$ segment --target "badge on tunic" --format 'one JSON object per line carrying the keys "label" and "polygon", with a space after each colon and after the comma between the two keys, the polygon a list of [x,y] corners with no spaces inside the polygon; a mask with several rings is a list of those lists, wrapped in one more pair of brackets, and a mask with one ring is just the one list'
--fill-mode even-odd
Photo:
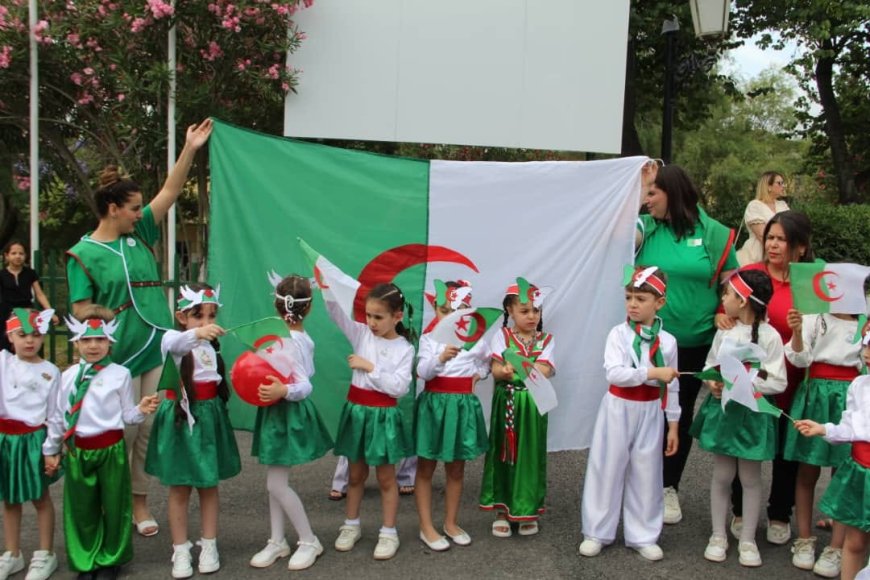
{"label": "badge on tunic", "polygon": [[127,241],[128,246],[133,247],[136,245],[136,240],[133,238],[128,236]]}

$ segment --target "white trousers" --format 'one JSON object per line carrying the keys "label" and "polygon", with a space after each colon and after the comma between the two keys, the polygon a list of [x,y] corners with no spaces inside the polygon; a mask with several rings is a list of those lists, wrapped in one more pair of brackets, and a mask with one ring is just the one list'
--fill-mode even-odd
{"label": "white trousers", "polygon": [[663,450],[664,414],[659,400],[640,402],[619,398],[608,392],[603,399],[597,416],[591,447],[589,452],[582,498],[582,530],[584,537],[595,539],[604,544],[612,543],[615,539],[621,506],[623,514],[625,544],[630,547],[640,547],[657,543],[662,529],[664,508],[662,464]]}
{"label": "white trousers", "polygon": [[[397,473],[397,482],[400,487],[415,485],[417,462],[417,456],[413,456],[402,459],[400,462]],[[342,493],[346,493],[348,483],[349,465],[347,457],[339,455],[331,489]]]}
{"label": "white trousers", "polygon": [[[148,495],[150,477],[144,471],[146,455],[152,426],[155,414],[146,415],[145,421],[137,425],[128,425],[125,429],[125,441],[129,456],[131,474],[132,478],[132,494],[137,495]],[[159,366],[144,373],[137,377],[133,378],[134,403],[138,405],[142,398],[156,393],[163,366]]]}

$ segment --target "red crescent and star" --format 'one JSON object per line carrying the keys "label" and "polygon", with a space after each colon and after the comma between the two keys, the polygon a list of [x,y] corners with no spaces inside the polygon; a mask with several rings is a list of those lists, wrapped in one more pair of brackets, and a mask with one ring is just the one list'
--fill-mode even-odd
{"label": "red crescent and star", "polygon": [[836,283],[832,280],[825,280],[824,283],[826,288],[822,289],[822,282],[825,276],[838,277],[838,273],[828,270],[823,270],[813,276],[812,283],[814,292],[819,299],[826,302],[835,302],[843,297],[842,293],[836,296],[832,295],[829,293],[837,289]]}
{"label": "red crescent and star", "polygon": [[454,333],[461,341],[468,343],[473,343],[480,339],[486,330],[486,321],[482,315],[476,311],[468,315],[462,316],[456,324],[457,329],[466,331],[471,318],[476,322],[473,334],[460,334],[458,331]]}

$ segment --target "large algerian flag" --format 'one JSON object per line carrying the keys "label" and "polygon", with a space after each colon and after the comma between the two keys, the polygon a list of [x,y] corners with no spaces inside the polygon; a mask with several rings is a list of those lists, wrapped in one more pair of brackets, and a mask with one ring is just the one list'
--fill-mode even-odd
{"label": "large algerian flag", "polygon": [[867,304],[864,292],[864,283],[870,272],[870,267],[848,263],[831,263],[816,262],[812,263],[792,263],[790,267],[790,276],[794,307],[803,314],[820,313],[865,314],[867,309]]}
{"label": "large algerian flag", "polygon": [[[222,283],[220,323],[227,327],[274,315],[274,292],[266,273],[316,275],[296,238],[300,238],[363,288],[394,280],[414,307],[413,324],[418,330],[434,316],[430,305],[424,305],[424,292],[434,292],[434,280],[468,279],[474,286],[473,305],[501,305],[505,289],[521,276],[538,286],[554,288],[543,305],[544,329],[557,337],[554,384],[560,405],[550,413],[549,447],[554,450],[588,447],[600,398],[607,388],[603,368],[603,349],[608,330],[624,318],[621,287],[622,265],[632,261],[643,157],[587,162],[541,162],[519,163],[429,161],[385,156],[268,136],[217,122],[210,142],[211,204],[208,276],[211,283]],[[329,426],[334,428],[350,382],[349,343],[325,313],[320,290],[314,290],[313,308],[303,323],[316,345],[313,399]],[[251,428],[254,409],[232,399],[231,416],[236,427]],[[244,346],[230,335],[223,342],[228,367]],[[475,388],[486,408],[490,408],[491,380]],[[318,267],[322,279],[327,269]]]}

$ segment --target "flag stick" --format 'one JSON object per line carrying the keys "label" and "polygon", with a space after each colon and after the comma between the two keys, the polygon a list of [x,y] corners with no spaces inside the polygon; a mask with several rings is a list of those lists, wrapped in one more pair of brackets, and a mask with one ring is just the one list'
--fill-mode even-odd
{"label": "flag stick", "polygon": [[795,419],[786,413],[782,411],[781,412],[782,416],[784,416],[793,423],[796,421]]}

